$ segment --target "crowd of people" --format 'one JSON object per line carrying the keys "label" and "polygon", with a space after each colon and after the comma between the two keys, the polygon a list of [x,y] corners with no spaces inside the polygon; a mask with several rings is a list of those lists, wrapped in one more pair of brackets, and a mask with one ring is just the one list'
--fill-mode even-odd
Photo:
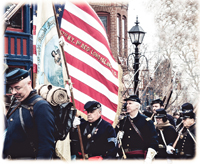
{"label": "crowd of people", "polygon": [[[162,100],[158,99],[153,100],[149,111],[141,112],[141,105],[140,100],[137,95],[131,95],[125,99],[122,112],[119,118],[118,124],[114,127],[102,118],[102,104],[96,101],[89,101],[83,106],[87,114],[87,121],[77,116],[74,118],[73,125],[70,131],[70,150],[72,159],[95,159],[99,160],[106,159],[143,159],[147,162],[150,162],[154,159],[190,159],[194,158],[196,152],[195,115],[192,103],[184,103],[179,111],[174,112],[172,116],[167,113],[164,107]],[[28,71],[21,69],[16,69],[6,74],[6,83],[10,86],[10,90],[14,98],[6,105],[7,109],[6,120],[6,131],[4,143],[3,154],[3,159],[51,159],[55,157],[55,144],[54,129],[55,119],[54,112],[48,102],[41,98],[31,86],[31,80]],[[82,138],[81,144],[77,127],[80,127],[80,131]],[[31,109],[27,108],[27,104],[33,104]],[[39,102],[35,100],[41,99]]]}

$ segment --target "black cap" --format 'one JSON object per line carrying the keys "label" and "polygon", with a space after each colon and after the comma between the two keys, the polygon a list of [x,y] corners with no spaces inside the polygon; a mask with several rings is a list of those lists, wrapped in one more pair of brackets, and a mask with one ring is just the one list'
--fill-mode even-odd
{"label": "black cap", "polygon": [[181,115],[181,117],[184,119],[189,118],[193,119],[191,118],[195,118],[195,112],[194,114],[193,110],[186,110],[182,112]]}
{"label": "black cap", "polygon": [[157,117],[161,118],[166,116],[166,112],[165,109],[161,108],[159,109],[157,109],[156,112],[155,117]]}
{"label": "black cap", "polygon": [[140,100],[137,95],[132,95],[127,98],[123,100],[125,101],[129,101],[127,100],[131,101],[134,101],[140,103]]}
{"label": "black cap", "polygon": [[96,110],[96,109],[101,107],[101,104],[99,102],[95,101],[88,101],[84,106],[84,108],[87,112],[91,111]]}
{"label": "black cap", "polygon": [[159,103],[162,107],[163,105],[163,101],[160,99],[156,99],[152,101],[151,104],[151,105]]}
{"label": "black cap", "polygon": [[16,69],[15,69],[10,72],[6,75],[6,83],[7,85],[11,85],[16,83],[26,78],[27,76],[28,78],[29,73],[28,71],[23,69],[18,68]]}
{"label": "black cap", "polygon": [[190,103],[184,103],[181,107],[182,111],[188,110],[192,110],[193,112],[193,108],[194,109],[192,104]]}

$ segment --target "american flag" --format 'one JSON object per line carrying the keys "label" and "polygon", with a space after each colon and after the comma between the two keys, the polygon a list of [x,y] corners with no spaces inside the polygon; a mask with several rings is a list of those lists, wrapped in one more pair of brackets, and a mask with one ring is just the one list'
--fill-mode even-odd
{"label": "american flag", "polygon": [[119,86],[118,75],[118,65],[114,59],[111,52],[105,29],[101,21],[95,12],[90,5],[85,2],[74,2],[66,1],[65,4],[59,4],[55,5],[56,11],[56,15],[58,20],[61,33],[65,40],[65,44],[64,49],[68,68],[71,80],[73,84],[73,91],[75,102],[76,108],[84,113],[84,104],[88,101],[99,101],[102,105],[102,118],[111,123],[112,124],[115,118],[116,113],[118,104],[118,90]]}

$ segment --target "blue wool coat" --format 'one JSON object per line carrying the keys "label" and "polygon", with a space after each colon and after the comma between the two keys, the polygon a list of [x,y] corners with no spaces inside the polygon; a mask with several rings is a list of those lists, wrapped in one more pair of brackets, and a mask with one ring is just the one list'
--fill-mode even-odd
{"label": "blue wool coat", "polygon": [[[84,154],[88,154],[88,157],[100,156],[105,159],[111,158],[115,158],[117,151],[117,143],[116,134],[114,129],[111,124],[104,120],[100,117],[96,122],[90,123],[88,121],[82,120],[80,127],[82,138],[84,150]],[[79,140],[77,136],[77,131],[72,132],[70,133],[72,142],[71,143],[71,153],[77,155],[77,158],[82,158]],[[91,137],[87,137],[91,134],[91,132],[94,127],[96,127],[95,131]]]}
{"label": "blue wool coat", "polygon": [[[125,116],[118,124],[115,129],[117,134],[120,131],[124,131],[124,133],[122,141],[122,146],[125,151],[126,152],[137,151],[135,150],[147,151],[149,147],[157,151],[158,149],[158,139],[156,130],[152,120],[150,120],[145,116],[141,114],[138,112],[137,116],[134,118],[130,118],[130,120],[129,120],[129,116]],[[132,121],[138,129],[140,131],[142,138],[139,135],[135,130],[132,125],[130,121],[131,120]],[[122,154],[121,149],[119,149],[119,153],[120,155]],[[138,158],[143,158],[139,155],[138,154]]]}
{"label": "blue wool coat", "polygon": [[[55,121],[54,114],[53,110],[47,101],[41,100],[36,103],[33,108],[33,118],[31,115],[30,111],[22,106],[22,116],[24,121],[25,127],[25,132],[23,129],[20,121],[19,112],[20,107],[11,115],[7,121],[7,132],[5,138],[3,152],[3,158],[22,159],[26,158],[28,159],[32,158],[43,159],[51,159],[54,152],[55,146],[54,132],[55,126]],[[32,98],[31,95],[37,91],[33,90],[30,94],[21,104],[28,104],[32,102],[40,96],[36,94]],[[30,142],[33,142],[35,146],[31,146]],[[36,152],[34,153],[33,149],[36,149]]]}

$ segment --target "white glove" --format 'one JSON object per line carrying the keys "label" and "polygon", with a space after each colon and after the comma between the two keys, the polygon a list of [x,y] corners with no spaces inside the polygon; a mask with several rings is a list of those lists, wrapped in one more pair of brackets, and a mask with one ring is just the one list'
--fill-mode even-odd
{"label": "white glove", "polygon": [[117,135],[117,138],[122,139],[124,134],[124,131],[119,131]]}
{"label": "white glove", "polygon": [[167,144],[166,151],[168,154],[173,154],[173,150],[174,152],[175,150],[172,146],[168,145]]}
{"label": "white glove", "polygon": [[157,153],[154,149],[150,148],[148,148],[147,155],[146,154],[145,164],[150,164],[152,161],[154,157]]}
{"label": "white glove", "polygon": [[62,35],[59,39],[59,44],[60,46],[64,46],[65,42],[64,37]]}
{"label": "white glove", "polygon": [[80,125],[80,118],[76,116],[75,117],[73,123],[73,127],[76,128],[77,128],[77,125]]}

